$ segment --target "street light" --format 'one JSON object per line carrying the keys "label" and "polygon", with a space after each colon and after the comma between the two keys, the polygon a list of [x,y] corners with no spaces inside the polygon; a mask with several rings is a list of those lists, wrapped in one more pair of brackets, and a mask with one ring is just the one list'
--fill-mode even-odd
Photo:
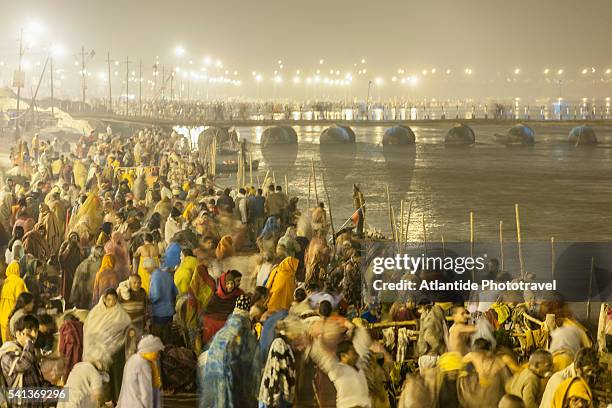
{"label": "street light", "polygon": [[177,46],[175,49],[175,54],[179,57],[181,57],[185,55],[186,51],[182,46]]}

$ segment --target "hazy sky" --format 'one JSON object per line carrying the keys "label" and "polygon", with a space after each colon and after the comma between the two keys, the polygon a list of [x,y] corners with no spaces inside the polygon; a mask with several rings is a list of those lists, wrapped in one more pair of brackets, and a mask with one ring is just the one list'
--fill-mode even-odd
{"label": "hazy sky", "polygon": [[142,58],[149,69],[156,55],[170,65],[175,57],[172,49],[181,44],[187,51],[186,59],[192,59],[199,64],[206,55],[221,59],[227,68],[239,70],[243,79],[248,78],[252,69],[271,75],[279,59],[283,61],[284,70],[289,76],[297,69],[316,70],[319,59],[325,59],[325,69],[333,68],[345,71],[365,57],[370,73],[390,76],[398,67],[416,72],[433,67],[460,71],[469,66],[484,77],[502,80],[520,67],[523,75],[541,76],[545,67],[575,72],[585,66],[601,68],[612,66],[610,52],[612,0],[511,0],[377,0],[373,1],[325,0],[298,1],[284,0],[189,0],[161,1],[78,0],[14,1],[3,0],[5,10],[0,17],[0,57],[7,61],[15,56],[15,41],[20,25],[34,19],[47,28],[45,38],[62,43],[70,56],[82,45],[98,53],[91,67],[104,67],[104,55],[108,49],[112,58],[123,59],[128,55],[134,60]]}

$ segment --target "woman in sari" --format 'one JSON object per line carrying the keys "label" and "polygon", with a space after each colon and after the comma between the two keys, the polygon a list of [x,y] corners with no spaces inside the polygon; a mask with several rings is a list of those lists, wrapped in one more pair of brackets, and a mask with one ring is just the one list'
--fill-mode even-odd
{"label": "woman in sari", "polygon": [[92,296],[92,304],[97,304],[99,301],[103,293],[108,289],[116,289],[121,281],[119,279],[115,270],[115,258],[111,255],[104,255],[100,267],[95,277]]}
{"label": "woman in sari", "polygon": [[267,307],[268,312],[273,312],[279,310],[288,310],[293,300],[293,296],[296,286],[295,276],[299,262],[297,258],[288,256],[277,266],[271,270],[266,286],[269,291]]}
{"label": "woman in sari", "polygon": [[118,297],[115,289],[107,289],[96,305],[87,316],[83,329],[83,361],[101,361],[107,368],[110,376],[108,396],[104,401],[117,401],[122,380],[123,367],[125,363],[125,353],[124,348],[126,335],[131,323],[131,319],[118,302]]}
{"label": "woman in sari", "polygon": [[206,362],[199,372],[200,397],[199,408],[206,408],[211,407],[238,408],[256,406],[255,390],[260,384],[252,385],[254,376],[253,361],[257,343],[251,327],[251,321],[249,316],[250,300],[245,294],[238,298],[235,308],[225,324],[214,338],[206,355]]}
{"label": "woman in sari", "polygon": [[116,231],[111,234],[111,239],[104,245],[105,253],[114,257],[115,261],[115,270],[120,280],[123,281],[127,279],[130,275],[130,270],[128,248],[122,233]]}
{"label": "woman in sari", "polygon": [[190,282],[187,294],[185,317],[185,326],[191,345],[199,356],[201,349],[201,338],[200,333],[202,316],[215,290],[215,280],[209,274],[207,266],[202,263],[197,266]]}
{"label": "woman in sari", "polygon": [[66,303],[67,308],[71,306],[71,291],[74,279],[75,271],[83,259],[84,255],[84,252],[79,243],[79,235],[75,232],[70,232],[67,239],[61,246],[59,252],[59,262],[62,273],[61,285],[60,292]]}
{"label": "woman in sari", "polygon": [[32,255],[35,258],[41,260],[46,260],[50,258],[52,254],[49,246],[45,237],[46,235],[46,227],[42,224],[37,224],[34,229],[25,234],[23,238],[23,247],[25,252]]}
{"label": "woman in sari", "polygon": [[219,280],[216,290],[207,305],[203,317],[203,343],[207,344],[225,323],[227,318],[234,308],[238,297],[244,293],[239,287],[242,275],[237,270],[230,270],[222,274]]}
{"label": "woman in sari", "polygon": [[63,228],[55,213],[50,208],[46,203],[42,203],[39,208],[39,216],[38,225],[45,225],[45,237],[52,255],[57,254],[62,243],[63,233]]}
{"label": "woman in sari", "polygon": [[112,223],[107,221],[102,224],[99,234],[96,241],[96,245],[103,246],[110,240],[113,227]]}
{"label": "woman in sari", "polygon": [[156,267],[160,265],[159,260],[159,250],[157,245],[153,243],[153,237],[151,233],[145,233],[144,238],[144,244],[139,247],[134,254],[134,259],[133,266],[138,265],[137,274],[141,276],[142,286],[148,295],[149,291],[151,274],[145,267],[145,263],[148,259],[152,260],[155,266]]}
{"label": "woman in sari", "polygon": [[218,244],[215,253],[216,257],[218,261],[222,261],[227,258],[232,256],[234,254],[233,241],[231,236],[226,235],[221,238]]}
{"label": "woman in sari", "polygon": [[185,248],[181,250],[181,257],[182,259],[179,266],[176,270],[174,274],[174,282],[179,292],[179,296],[187,293],[189,289],[189,285],[192,279],[192,277],[197,267],[197,259],[190,248]]}
{"label": "woman in sari", "polygon": [[0,326],[2,338],[2,341],[5,342],[9,340],[9,317],[15,306],[17,299],[21,293],[26,292],[27,288],[24,281],[20,276],[20,264],[14,259],[8,266],[5,272],[6,276],[0,292]]}

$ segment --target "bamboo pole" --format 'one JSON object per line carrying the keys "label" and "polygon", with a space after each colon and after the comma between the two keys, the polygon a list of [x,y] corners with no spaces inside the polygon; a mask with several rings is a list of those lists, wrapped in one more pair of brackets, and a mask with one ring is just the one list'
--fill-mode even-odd
{"label": "bamboo pole", "polygon": [[310,204],[311,192],[312,174],[309,175],[308,185],[308,189],[307,204],[307,208],[309,209],[311,208]]}
{"label": "bamboo pole", "polygon": [[361,210],[361,214],[360,214],[362,221],[364,233],[365,234],[366,225],[365,212],[364,203],[362,197],[362,193],[360,192],[361,194],[358,195],[359,199],[359,207]]}
{"label": "bamboo pole", "polygon": [[444,235],[442,233],[441,235],[442,250],[443,252],[443,258],[446,258],[445,245]]}
{"label": "bamboo pole", "polygon": [[267,186],[266,185],[266,184],[269,174],[270,170],[268,169],[264,177],[262,184],[259,185],[259,189],[260,188],[264,189],[264,193]]}
{"label": "bamboo pole", "polygon": [[503,222],[501,219],[499,222],[499,232],[500,252],[500,259],[501,257],[500,263],[501,271],[504,271],[504,256],[503,237]]}
{"label": "bamboo pole", "polygon": [[423,230],[424,246],[424,254],[426,258],[427,256],[427,232],[426,228],[425,219],[424,213],[422,213],[422,226]]}
{"label": "bamboo pole", "polygon": [[318,205],[319,201],[317,187],[317,181],[316,176],[314,163],[314,159],[312,157],[311,162],[311,168],[312,176],[314,184],[314,191],[315,195],[316,205]]}
{"label": "bamboo pole", "polygon": [[[397,226],[397,223],[394,209],[395,208],[391,207],[391,212],[393,229],[394,235],[393,233],[394,241],[397,245],[399,242]],[[399,247],[398,250],[399,252]]]}
{"label": "bamboo pole", "polygon": [[555,278],[556,257],[555,248],[555,238],[551,236],[551,279],[554,280]]}
{"label": "bamboo pole", "polygon": [[326,185],[324,178],[322,180],[323,184],[323,188],[327,199],[327,205],[329,214],[331,230],[332,230],[332,242],[334,242],[334,248],[335,246],[335,231],[333,221],[331,203]]}
{"label": "bamboo pole", "polygon": [[519,260],[520,266],[521,278],[524,278],[525,272],[523,257],[522,250],[522,244],[520,224],[519,208],[519,204],[515,204],[515,210],[516,228],[517,238],[518,250]]}
{"label": "bamboo pole", "polygon": [[252,158],[252,154],[253,153],[249,152],[249,173],[250,185],[253,186],[253,167]]}
{"label": "bamboo pole", "polygon": [[259,176],[257,174],[256,178],[257,184],[259,187],[257,188],[261,188],[261,185]]}
{"label": "bamboo pole", "polygon": [[[474,215],[472,211],[470,211],[470,256],[473,260],[474,258]],[[472,281],[475,281],[475,271],[473,267],[471,269]]]}
{"label": "bamboo pole", "polygon": [[289,194],[288,187],[288,180],[286,174],[284,177],[285,189],[285,193],[288,197]]}
{"label": "bamboo pole", "polygon": [[241,152],[238,153],[237,170],[237,175],[236,173],[237,181],[237,188],[240,188],[241,184],[240,180],[241,176]]}
{"label": "bamboo pole", "polygon": [[389,186],[390,185],[386,184],[386,192],[388,208],[388,214],[392,237],[391,237],[394,242],[396,241],[395,236],[395,231],[393,219],[391,203],[390,199]]}
{"label": "bamboo pole", "polygon": [[272,179],[275,186],[277,185],[276,182],[275,173],[276,172],[272,171]]}
{"label": "bamboo pole", "polygon": [[409,201],[408,212],[408,213],[405,230],[404,242],[408,242],[409,232],[409,227],[411,219],[412,205],[412,201]]}
{"label": "bamboo pole", "polygon": [[404,234],[404,199],[400,200],[400,228],[398,240],[398,243],[402,241]]}
{"label": "bamboo pole", "polygon": [[587,304],[586,319],[588,323],[590,323],[591,307],[592,287],[594,271],[594,257],[591,257],[591,261],[589,279],[588,293]]}

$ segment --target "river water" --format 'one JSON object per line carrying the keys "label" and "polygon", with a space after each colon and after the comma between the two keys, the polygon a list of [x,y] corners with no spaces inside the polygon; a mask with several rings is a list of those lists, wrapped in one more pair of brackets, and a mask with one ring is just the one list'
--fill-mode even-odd
{"label": "river water", "polygon": [[[423,240],[423,218],[429,240],[464,241],[469,239],[469,212],[474,212],[475,241],[492,242],[499,240],[499,223],[503,220],[504,240],[516,240],[514,203],[519,205],[523,241],[549,241],[552,236],[558,241],[610,241],[612,237],[612,127],[593,125],[601,144],[594,148],[574,147],[566,144],[570,125],[559,123],[547,123],[534,126],[537,144],[532,147],[508,147],[496,143],[494,134],[506,134],[509,125],[474,125],[477,145],[467,148],[448,148],[443,145],[444,136],[450,125],[441,122],[412,127],[416,137],[416,147],[383,151],[382,137],[386,128],[370,126],[354,127],[357,139],[355,147],[343,146],[333,151],[319,145],[319,135],[325,127],[315,126],[294,127],[298,135],[298,146],[262,150],[258,144],[264,127],[238,128],[241,137],[251,143],[252,158],[261,160],[259,169],[252,177],[262,179],[269,168],[278,183],[284,185],[284,176],[288,181],[289,194],[302,196],[301,206],[305,208],[311,163],[315,163],[319,201],[324,197],[322,185],[324,181],[330,196],[334,224],[338,228],[352,213],[352,185],[357,183],[365,194],[367,209],[366,220],[369,225],[389,235],[390,229],[385,186],[389,186],[391,203],[399,223],[401,200],[405,200],[404,224],[408,222],[408,202],[413,203],[408,233],[410,241]],[[311,203],[315,203],[313,187]]]}

